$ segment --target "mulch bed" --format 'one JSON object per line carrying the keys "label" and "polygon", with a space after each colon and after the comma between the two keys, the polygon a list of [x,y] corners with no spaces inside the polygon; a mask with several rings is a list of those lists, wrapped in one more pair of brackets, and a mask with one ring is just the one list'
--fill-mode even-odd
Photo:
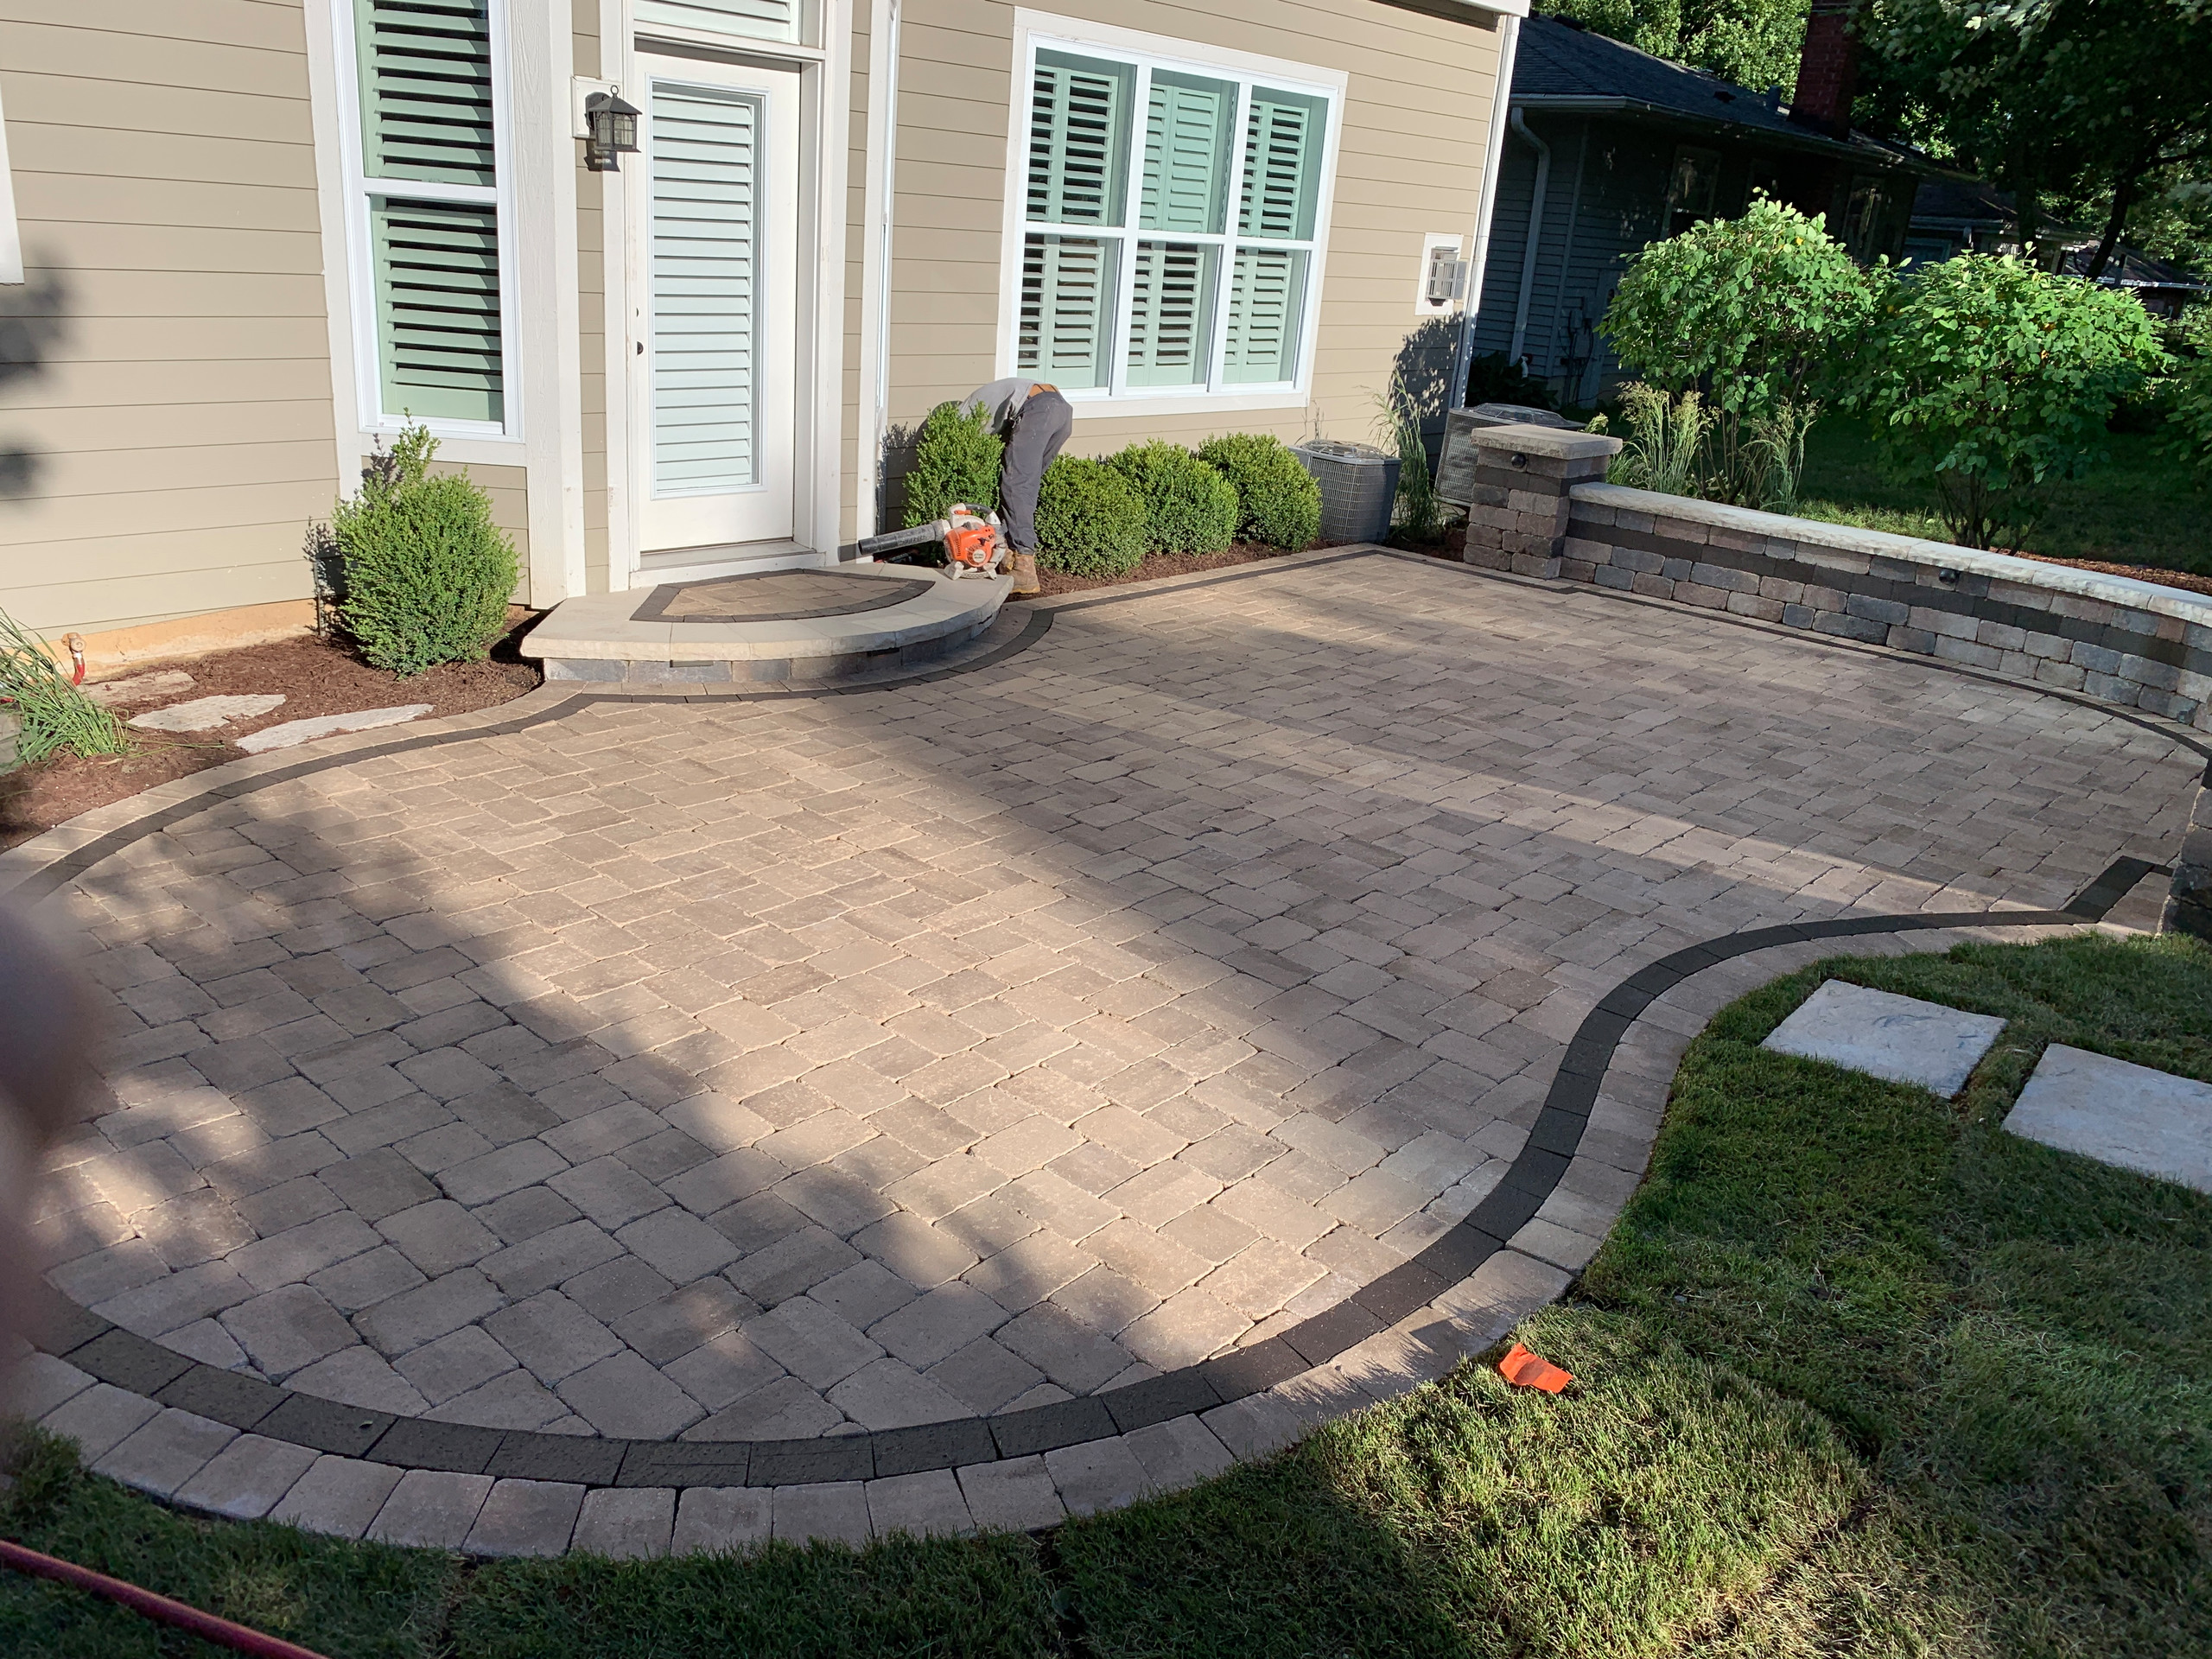
{"label": "mulch bed", "polygon": [[122,716],[208,696],[282,692],[286,701],[264,716],[238,721],[217,732],[179,734],[133,730],[137,751],[126,756],[86,759],[67,753],[0,776],[0,848],[15,845],[92,809],[129,797],[151,786],[242,758],[233,740],[269,726],[321,715],[410,703],[431,703],[431,718],[467,712],[514,700],[541,683],[540,672],[515,656],[511,638],[495,647],[492,661],[435,667],[410,680],[370,667],[343,648],[315,637],[302,637],[182,660],[147,663],[102,676],[114,680],[175,668],[193,676],[190,688],[118,706]]}
{"label": "mulch bed", "polygon": [[1138,583],[1219,569],[1285,556],[1285,550],[1266,543],[1237,543],[1221,553],[1205,555],[1179,554],[1149,554],[1134,571],[1122,576],[1087,577],[1039,569],[1043,597]]}
{"label": "mulch bed", "polygon": [[2003,550],[2012,556],[2129,578],[2212,596],[2212,576],[2181,572],[2160,568],[2062,557],[2013,550]]}

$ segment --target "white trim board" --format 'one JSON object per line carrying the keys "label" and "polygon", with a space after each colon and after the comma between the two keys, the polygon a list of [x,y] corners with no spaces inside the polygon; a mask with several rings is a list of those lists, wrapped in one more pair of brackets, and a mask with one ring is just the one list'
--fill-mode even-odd
{"label": "white trim board", "polygon": [[6,137],[4,111],[0,111],[0,285],[20,285],[26,281],[19,223],[12,182],[12,172]]}

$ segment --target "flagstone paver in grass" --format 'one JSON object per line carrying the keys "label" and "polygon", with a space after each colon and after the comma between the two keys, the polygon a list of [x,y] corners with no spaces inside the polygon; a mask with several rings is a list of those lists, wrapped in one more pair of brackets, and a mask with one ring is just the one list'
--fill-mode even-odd
{"label": "flagstone paver in grass", "polygon": [[1956,1095],[2002,1031],[2004,1020],[1832,980],[1821,986],[1768,1036],[1764,1046],[1778,1052],[1821,1060],[1891,1081],[1919,1085],[1947,1099]]}
{"label": "flagstone paver in grass", "polygon": [[2212,1193],[2212,1084],[2061,1044],[2049,1046],[2004,1124],[2014,1135]]}
{"label": "flagstone paver in grass", "polygon": [[[131,1331],[246,1377],[429,1422],[705,1442],[828,1438],[1085,1397],[1259,1341],[1344,1301],[1469,1214],[1522,1150],[1569,1035],[1609,988],[1667,951],[1750,925],[1843,914],[2060,905],[2120,854],[2160,859],[2178,838],[2201,762],[2168,732],[2108,710],[1709,621],[1377,556],[1264,568],[1252,577],[1066,609],[1036,646],[984,671],[810,698],[588,702],[552,721],[341,761],[199,806],[83,871],[66,888],[110,1017],[107,1109],[61,1151],[39,1224],[64,1294]],[[486,1536],[523,1536],[550,1500],[520,1493],[493,1508]],[[1103,1465],[1060,1473],[1104,1503],[1143,1473]],[[1027,1489],[1014,1473],[969,1491],[970,1510],[1020,1511]],[[362,1499],[295,1492],[353,1529]],[[1558,1226],[1560,1263],[1579,1268],[1595,1240]],[[1162,1466],[1218,1454],[1161,1440]]]}

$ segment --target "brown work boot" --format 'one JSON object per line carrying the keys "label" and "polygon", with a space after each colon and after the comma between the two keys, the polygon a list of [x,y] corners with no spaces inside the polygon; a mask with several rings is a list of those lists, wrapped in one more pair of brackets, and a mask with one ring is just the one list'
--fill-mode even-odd
{"label": "brown work boot", "polygon": [[1013,556],[1011,570],[1012,586],[1010,592],[1013,596],[1035,595],[1041,592],[1034,552],[1017,552]]}

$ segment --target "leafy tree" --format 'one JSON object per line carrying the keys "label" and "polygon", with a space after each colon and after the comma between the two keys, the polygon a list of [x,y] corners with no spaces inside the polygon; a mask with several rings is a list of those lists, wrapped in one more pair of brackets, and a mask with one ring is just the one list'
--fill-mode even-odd
{"label": "leafy tree", "polygon": [[1875,99],[1916,137],[2012,193],[2023,246],[2047,241],[2050,214],[2076,203],[2093,203],[2104,228],[2085,274],[2101,275],[2133,213],[2171,174],[2203,164],[2212,149],[2212,0],[2130,0],[2125,10],[2105,0],[1866,0],[1854,29],[1868,49],[1868,79]]}
{"label": "leafy tree", "polygon": [[1583,23],[1591,29],[1659,56],[1704,69],[1755,90],[1778,86],[1787,97],[1794,87],[1804,32],[1808,0],[1538,0],[1538,10]]}
{"label": "leafy tree", "polygon": [[2113,404],[2168,361],[2139,303],[2123,293],[2044,272],[2013,258],[1964,256],[1924,268],[1894,283],[1882,300],[1865,350],[1856,355],[1851,398],[1873,422],[1877,441],[1899,471],[1933,474],[1946,526],[1955,540],[1972,547],[2019,546],[2046,506],[2048,485],[2082,475],[2103,458],[2102,442]]}
{"label": "leafy tree", "polygon": [[1706,490],[1723,499],[1762,505],[1777,493],[1769,484],[1777,422],[1787,427],[1796,446],[1816,415],[1826,377],[1839,355],[1858,339],[1873,312],[1877,283],[1826,231],[1823,219],[1761,197],[1738,219],[1707,221],[1632,255],[1599,330],[1645,381],[1671,395],[1697,390],[1713,422]]}
{"label": "leafy tree", "polygon": [[2176,330],[2178,363],[2173,382],[2168,422],[2167,447],[2189,466],[2200,488],[2212,481],[2212,303],[2192,306]]}

